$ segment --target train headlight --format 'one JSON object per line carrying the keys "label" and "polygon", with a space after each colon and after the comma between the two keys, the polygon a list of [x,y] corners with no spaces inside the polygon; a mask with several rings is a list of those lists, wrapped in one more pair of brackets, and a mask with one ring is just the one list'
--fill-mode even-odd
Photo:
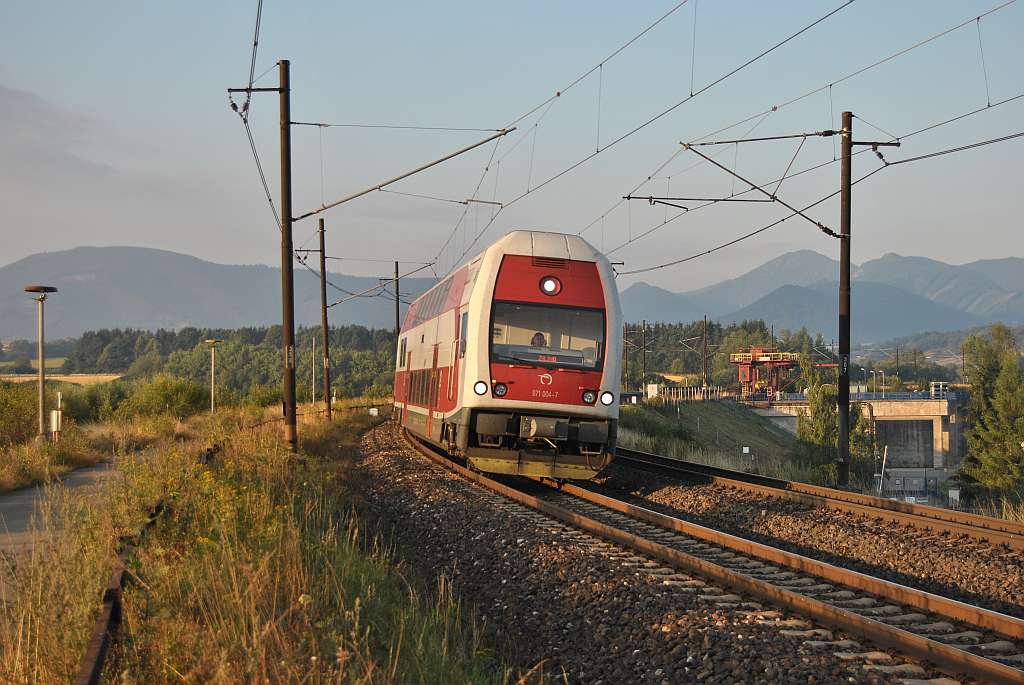
{"label": "train headlight", "polygon": [[477,381],[473,387],[475,394],[482,395],[486,394],[488,387],[487,383],[483,381]]}
{"label": "train headlight", "polygon": [[493,387],[493,392],[494,396],[499,397],[503,397],[507,394],[508,390],[507,384],[499,383],[495,383]]}
{"label": "train headlight", "polygon": [[582,401],[586,404],[594,404],[597,399],[597,393],[592,390],[585,390],[582,394]]}
{"label": "train headlight", "polygon": [[614,401],[614,396],[612,392],[608,391],[601,392],[600,399],[601,403],[606,406],[610,406]]}
{"label": "train headlight", "polygon": [[562,283],[558,278],[549,275],[542,278],[540,282],[540,289],[545,295],[552,296],[558,295],[562,288]]}

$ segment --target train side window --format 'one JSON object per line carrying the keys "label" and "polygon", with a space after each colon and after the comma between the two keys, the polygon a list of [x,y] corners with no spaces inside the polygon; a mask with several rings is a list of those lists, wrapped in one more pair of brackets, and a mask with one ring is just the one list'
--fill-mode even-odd
{"label": "train side window", "polygon": [[406,363],[406,359],[407,339],[403,337],[400,342],[399,353],[399,357],[398,364],[399,368],[403,368]]}
{"label": "train side window", "polygon": [[464,312],[461,318],[460,333],[459,354],[460,358],[464,357],[465,355],[467,343],[468,317],[468,312]]}

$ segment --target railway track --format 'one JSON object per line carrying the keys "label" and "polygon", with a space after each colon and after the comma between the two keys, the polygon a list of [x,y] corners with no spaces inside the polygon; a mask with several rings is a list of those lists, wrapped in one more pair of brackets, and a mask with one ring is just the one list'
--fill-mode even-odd
{"label": "railway track", "polygon": [[[432,461],[493,492],[548,516],[675,568],[709,580],[750,597],[756,597],[900,653],[933,664],[946,673],[966,680],[996,683],[1024,683],[1024,620],[945,598],[700,526],[564,483],[538,480],[544,486],[537,495],[496,481],[465,468],[406,435],[409,444]],[[867,658],[857,643],[825,640],[813,644],[846,652],[843,658]],[[739,597],[719,594],[708,599],[739,603]],[[678,583],[692,590],[704,583]]]}
{"label": "railway track", "polygon": [[965,536],[1018,550],[1024,550],[1024,524],[986,516],[903,502],[825,487],[795,482],[695,463],[635,450],[619,447],[616,451],[616,463],[663,474],[705,481],[766,495],[900,523],[924,529]]}

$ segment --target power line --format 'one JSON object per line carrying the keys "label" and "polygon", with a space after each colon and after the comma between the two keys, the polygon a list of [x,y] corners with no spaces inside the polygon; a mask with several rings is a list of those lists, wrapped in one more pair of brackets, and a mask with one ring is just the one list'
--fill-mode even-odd
{"label": "power line", "polygon": [[686,4],[689,0],[682,0],[660,17],[637,34],[631,38],[598,63],[580,75],[566,86],[558,90],[555,94],[529,110],[512,121],[509,126],[514,125],[527,118],[546,105],[552,102],[568,91],[611,60],[670,16]]}
{"label": "power line", "polygon": [[503,129],[491,128],[442,127],[429,126],[407,125],[379,124],[344,123],[333,123],[292,121],[292,125],[299,126],[306,126],[322,128],[350,128],[373,129],[404,130],[428,131],[443,132],[497,132]]}
{"label": "power line", "polygon": [[[1015,101],[1024,98],[1023,92],[994,103],[990,106],[981,107],[946,119],[900,136],[892,136],[892,140],[901,141],[989,110]],[[605,253],[610,255],[646,237],[683,216],[718,203],[718,201],[708,201],[704,204],[688,208],[688,211],[682,212],[662,222],[635,236],[630,235],[629,239]],[[835,159],[813,165],[783,178],[794,178],[820,169],[839,161]],[[871,151],[867,147],[853,152],[853,156]],[[737,197],[753,191],[751,189],[737,194]],[[782,180],[775,179],[765,183],[768,184]],[[644,184],[643,182],[635,188],[633,192]],[[677,153],[682,152],[684,148],[680,148]]]}
{"label": "power line", "polygon": [[[378,284],[357,293],[354,293],[347,297],[327,305],[328,307],[332,307],[336,305],[341,304],[357,297],[361,297],[375,290],[382,289],[389,284],[393,283],[397,279],[393,278],[380,278]],[[419,267],[405,274],[400,275],[399,279],[408,277],[431,266],[433,264],[428,264]]]}
{"label": "power line", "polygon": [[[890,54],[874,62],[804,93],[780,104],[774,105],[765,110],[746,117],[726,126],[691,140],[691,144],[724,132],[758,118],[759,120],[755,127],[769,115],[809,97],[827,90],[829,94],[831,112],[831,91],[833,86],[867,72],[968,25],[980,18],[993,14],[1013,4],[1017,0],[1009,0],[984,12],[929,36],[907,47]],[[626,242],[609,252],[613,252],[640,239],[683,215],[679,214],[663,222],[635,239],[631,234]],[[578,235],[582,234],[617,208],[624,200],[619,200],[615,205],[585,227]],[[638,190],[669,162],[665,162],[659,169],[642,181],[626,195],[631,195]],[[1023,94],[990,105],[995,106],[1024,96]],[[962,118],[986,109],[981,108],[960,116]],[[677,149],[670,161],[683,150]],[[695,168],[703,164],[702,162],[687,169]],[[799,171],[794,176],[804,173]],[[834,125],[834,116],[831,121]],[[944,125],[941,123],[934,126]]]}
{"label": "power line", "polygon": [[[505,203],[503,208],[514,204],[525,197],[581,166],[598,155],[671,113],[690,100],[709,90],[793,40],[834,15],[854,2],[854,0],[847,0],[845,2],[766,49],[689,95],[616,138],[599,150],[589,154]],[[488,229],[500,213],[500,209],[475,237],[459,259],[465,255]],[[678,9],[683,3],[674,8]],[[539,107],[530,112],[536,111]]]}
{"label": "power line", "polygon": [[[618,275],[632,275],[661,269],[687,262],[713,253],[755,236],[772,228],[798,215],[800,212],[794,211],[786,216],[748,233],[704,251],[673,261],[645,268],[619,272]],[[837,190],[804,207],[800,211],[805,212],[839,194],[841,190]],[[881,166],[854,181],[851,185],[855,185],[887,167]]]}
{"label": "power line", "polygon": [[1024,131],[1022,131],[1000,137],[977,142],[913,157],[908,158],[886,163],[887,166],[895,166],[901,164],[909,163],[960,152],[1014,139],[1024,136]]}
{"label": "power line", "polygon": [[[1024,137],[1024,130],[1016,133],[938,151],[887,163],[853,181],[850,185],[855,185],[867,179],[886,168],[906,163],[910,163],[961,152],[997,143]],[[799,214],[794,212],[762,227],[705,251],[680,259],[650,267],[620,272],[619,275],[630,275],[643,273],[673,266],[705,256],[755,236],[776,226]],[[806,211],[839,194],[842,191],[838,190],[805,207],[800,211]]]}

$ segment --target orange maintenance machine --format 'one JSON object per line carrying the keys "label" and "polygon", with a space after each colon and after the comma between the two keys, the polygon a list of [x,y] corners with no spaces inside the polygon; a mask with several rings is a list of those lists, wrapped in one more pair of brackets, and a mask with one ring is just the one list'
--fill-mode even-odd
{"label": "orange maintenance machine", "polygon": [[740,394],[744,397],[764,392],[770,397],[782,387],[788,371],[799,364],[799,353],[781,352],[773,348],[763,348],[753,347],[748,350],[730,354],[730,362],[738,367],[738,377],[742,390]]}

